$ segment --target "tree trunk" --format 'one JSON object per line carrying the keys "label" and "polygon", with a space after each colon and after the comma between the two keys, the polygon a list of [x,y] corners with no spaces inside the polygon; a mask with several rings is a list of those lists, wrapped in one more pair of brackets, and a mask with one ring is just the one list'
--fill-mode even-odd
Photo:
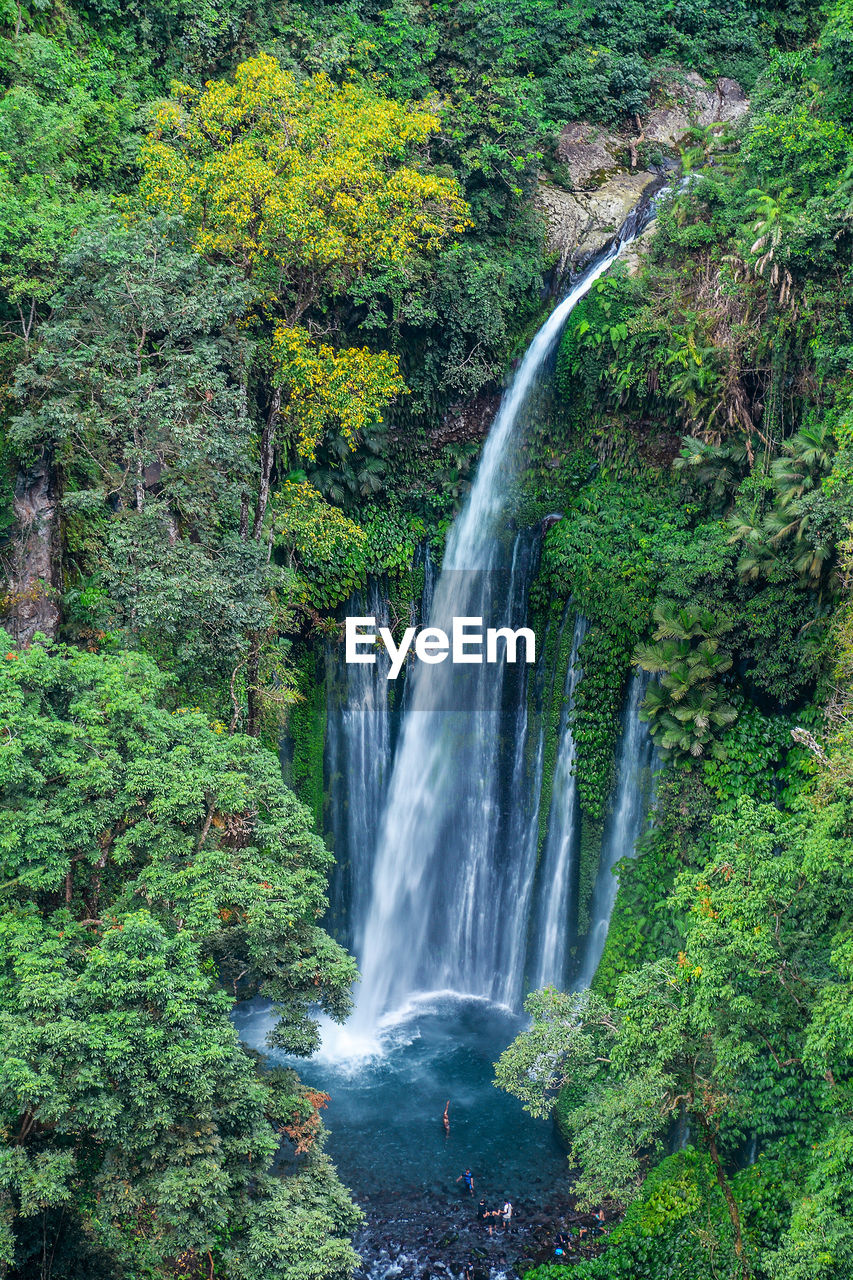
{"label": "tree trunk", "polygon": [[262,528],[269,496],[270,483],[274,460],[276,427],[281,405],[281,388],[275,388],[271,405],[261,442],[261,470],[257,505],[252,533],[254,539],[259,540]]}
{"label": "tree trunk", "polygon": [[247,662],[247,733],[251,736],[256,737],[260,736],[260,703],[258,695],[258,688],[260,657],[260,640],[258,635],[255,631],[251,636],[249,652]]}
{"label": "tree trunk", "polygon": [[[261,469],[257,504],[251,537],[259,542],[263,529],[264,519],[269,497],[270,484],[274,461],[276,429],[281,406],[281,388],[275,388],[261,442]],[[257,632],[251,632],[247,662],[247,732],[250,736],[259,737],[261,712],[259,697],[260,638]],[[241,503],[240,532],[243,537],[245,514]]]}
{"label": "tree trunk", "polygon": [[736,1201],[728,1181],[725,1176],[714,1137],[708,1125],[703,1125],[708,1143],[709,1151],[714,1167],[717,1181],[724,1198],[735,1235],[735,1251],[743,1280],[748,1280],[752,1273],[744,1256],[744,1250],[740,1215]]}

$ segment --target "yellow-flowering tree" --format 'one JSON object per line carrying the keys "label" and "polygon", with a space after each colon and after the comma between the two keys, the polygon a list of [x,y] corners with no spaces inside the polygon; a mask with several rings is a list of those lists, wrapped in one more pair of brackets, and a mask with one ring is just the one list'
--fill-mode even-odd
{"label": "yellow-flowering tree", "polygon": [[142,196],[152,205],[184,216],[194,228],[198,251],[223,257],[257,281],[291,326],[324,295],[340,295],[356,277],[377,266],[402,265],[413,251],[435,249],[448,233],[465,227],[467,210],[455,180],[425,172],[406,163],[440,126],[435,113],[390,100],[355,82],[337,88],[324,74],[301,80],[263,52],[238,66],[232,82],[210,81],[201,92],[176,84],[178,98],[161,106],[142,151]]}
{"label": "yellow-flowering tree", "polygon": [[[174,99],[161,105],[142,149],[141,195],[147,207],[183,218],[197,253],[237,269],[254,288],[267,365],[263,382],[269,388],[259,443],[259,472],[253,521],[249,519],[250,493],[244,493],[240,524],[242,538],[274,538],[276,521],[268,519],[269,496],[275,473],[312,460],[325,432],[336,431],[354,448],[362,431],[381,421],[385,407],[406,390],[396,355],[334,343],[334,303],[345,298],[359,279],[376,270],[403,270],[413,257],[428,254],[467,225],[467,209],[455,179],[435,175],[425,165],[425,147],[440,125],[437,116],[420,105],[394,102],[355,80],[338,87],[324,74],[300,79],[263,52],[239,65],[232,80],[209,81],[202,91],[176,84]],[[299,508],[299,537],[305,550],[315,549],[332,530],[355,550],[357,525],[343,531],[319,493],[303,485],[284,503],[284,525]],[[248,731],[257,732],[261,632],[251,632],[247,672]],[[318,605],[324,603],[319,582],[315,581]]]}
{"label": "yellow-flowering tree", "polygon": [[397,356],[384,352],[372,353],[365,348],[348,348],[337,350],[325,343],[314,342],[305,328],[276,325],[271,350],[275,384],[287,388],[291,407],[289,415],[301,456],[312,459],[324,430],[332,424],[352,446],[360,432],[378,419],[384,406],[405,389]]}
{"label": "yellow-flowering tree", "polygon": [[338,349],[313,339],[314,307],[344,295],[356,279],[377,268],[402,267],[414,254],[432,251],[448,236],[467,226],[467,209],[455,180],[415,168],[412,159],[440,126],[436,115],[416,105],[396,103],[353,81],[338,88],[324,74],[301,80],[263,52],[238,66],[232,82],[209,81],[202,92],[176,84],[176,99],[161,106],[142,150],[142,197],[150,206],[181,216],[189,223],[197,252],[231,263],[255,284],[265,315],[272,320],[272,393],[260,449],[260,477],[252,535],[259,538],[266,514],[280,421],[286,423],[286,443],[302,459],[311,460],[325,430],[337,428],[353,448],[361,430],[381,420],[383,409],[406,389],[394,356],[361,348]]}
{"label": "yellow-flowering tree", "polygon": [[332,607],[344,600],[364,580],[367,537],[364,530],[338,508],[331,506],[311,484],[304,481],[285,481],[275,496],[274,523],[278,544],[287,554],[290,564],[300,572],[302,583],[310,585],[310,601],[317,607]]}

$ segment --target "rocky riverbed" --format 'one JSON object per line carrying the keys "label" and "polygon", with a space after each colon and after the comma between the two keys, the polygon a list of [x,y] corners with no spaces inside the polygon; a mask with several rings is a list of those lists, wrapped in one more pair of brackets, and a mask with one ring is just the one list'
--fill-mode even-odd
{"label": "rocky riverbed", "polygon": [[602,1239],[582,1243],[577,1239],[581,1225],[592,1228],[593,1216],[576,1212],[570,1195],[557,1196],[546,1202],[534,1199],[514,1201],[513,1226],[506,1232],[500,1224],[491,1232],[476,1219],[476,1199],[466,1196],[423,1194],[391,1190],[360,1200],[367,1219],[355,1242],[364,1262],[358,1274],[365,1280],[428,1280],[449,1277],[458,1280],[467,1264],[473,1264],[475,1280],[512,1280],[541,1262],[554,1261],[554,1238],[560,1230],[575,1235],[574,1248],[566,1255],[568,1260],[591,1255],[602,1248]]}

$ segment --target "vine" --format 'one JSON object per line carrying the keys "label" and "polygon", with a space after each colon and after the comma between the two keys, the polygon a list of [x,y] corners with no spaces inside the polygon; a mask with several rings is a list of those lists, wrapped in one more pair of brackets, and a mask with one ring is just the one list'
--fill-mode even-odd
{"label": "vine", "polygon": [[582,810],[579,854],[577,932],[580,937],[586,935],[589,930],[591,901],[599,866],[604,826],[603,821],[592,818]]}
{"label": "vine", "polygon": [[289,709],[287,720],[287,748],[284,761],[286,781],[311,812],[316,830],[322,835],[323,829],[324,791],[324,758],[326,715],[326,688],[322,672],[322,656],[314,646],[306,646],[297,669],[297,688],[301,698]]}

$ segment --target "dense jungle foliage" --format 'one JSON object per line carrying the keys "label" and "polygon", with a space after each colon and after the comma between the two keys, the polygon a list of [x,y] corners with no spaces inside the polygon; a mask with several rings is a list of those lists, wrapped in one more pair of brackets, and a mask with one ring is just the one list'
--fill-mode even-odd
{"label": "dense jungle foliage", "polygon": [[[227,7],[210,0],[5,0],[0,11],[0,328],[4,617],[0,648],[0,851],[0,1272],[11,1280],[203,1276],[216,1280],[347,1280],[358,1262],[350,1241],[361,1216],[323,1151],[322,1096],[290,1071],[261,1071],[228,1020],[236,999],[263,993],[277,1009],[276,1043],[306,1057],[317,1044],[317,1011],[346,1016],[355,964],[322,927],[332,856],[322,838],[322,700],[317,657],[351,591],[383,572],[402,611],[418,594],[415,550],[428,539],[437,554],[469,484],[490,407],[561,280],[536,198],[539,180],[571,181],[556,144],[565,124],[591,120],[634,142],[647,165],[667,158],[641,137],[649,111],[667,104],[673,74],[736,78],[751,97],[750,114],[729,129],[693,128],[678,162],[689,180],[674,186],[633,264],[617,264],[572,315],[559,347],[552,394],[526,439],[518,521],[563,513],[545,535],[532,604],[540,621],[578,608],[589,621],[573,726],[588,864],[609,802],[622,694],[635,664],[651,674],[644,710],[661,762],[655,821],[637,859],[622,866],[616,911],[592,994],[534,993],[530,1027],[497,1064],[497,1080],[539,1115],[556,1110],[585,1197],[625,1211],[600,1255],[573,1268],[581,1278],[848,1280],[853,1273],[853,932],[853,610],[853,4],[735,0],[238,0]],[[292,738],[291,791],[283,782],[276,746],[284,726]],[[48,556],[21,576],[39,522]],[[32,637],[34,615],[56,635]]]}

